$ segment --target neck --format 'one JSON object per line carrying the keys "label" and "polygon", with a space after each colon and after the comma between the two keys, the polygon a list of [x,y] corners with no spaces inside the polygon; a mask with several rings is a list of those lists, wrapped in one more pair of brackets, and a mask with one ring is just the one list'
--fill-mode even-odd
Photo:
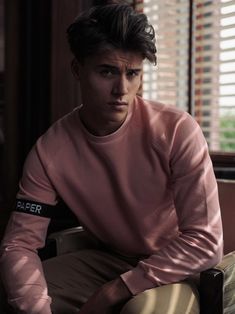
{"label": "neck", "polygon": [[91,117],[90,119],[85,118],[82,110],[80,110],[80,118],[82,123],[87,130],[92,134],[96,136],[105,136],[113,133],[120,128],[123,123],[124,123],[125,119],[124,120],[120,122],[112,121],[105,121],[107,122],[102,121],[98,121],[96,120],[94,124]]}

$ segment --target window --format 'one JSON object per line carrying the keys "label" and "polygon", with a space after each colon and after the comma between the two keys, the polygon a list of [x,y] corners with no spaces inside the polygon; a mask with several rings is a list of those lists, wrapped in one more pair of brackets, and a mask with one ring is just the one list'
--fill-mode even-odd
{"label": "window", "polygon": [[155,68],[146,62],[144,66],[143,85],[143,97],[157,99],[162,102],[177,106],[192,113],[200,125],[206,138],[211,152],[235,152],[235,0],[218,0],[214,1],[194,0],[145,0],[135,1],[136,9],[144,11],[155,28],[157,41],[157,51],[158,64]]}
{"label": "window", "polygon": [[185,110],[187,110],[188,98],[188,65],[189,33],[188,28],[184,25],[188,25],[189,13],[189,4],[185,2],[173,0],[163,1],[149,0],[151,1],[144,1],[143,11],[148,15],[150,22],[154,25],[157,39],[157,57],[158,63],[157,68],[150,66],[147,62],[144,66],[143,85],[143,96],[147,98],[157,98],[159,101],[180,107]]}

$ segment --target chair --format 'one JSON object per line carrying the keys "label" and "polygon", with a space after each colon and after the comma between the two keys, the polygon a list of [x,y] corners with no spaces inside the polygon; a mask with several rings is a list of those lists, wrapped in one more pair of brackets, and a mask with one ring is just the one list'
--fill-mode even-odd
{"label": "chair", "polygon": [[200,276],[200,298],[201,314],[235,314],[235,180],[217,180],[221,210],[224,236],[224,257],[221,263],[220,263],[212,269],[202,272]]}
{"label": "chair", "polygon": [[[235,314],[235,223],[235,217],[232,211],[235,211],[235,181],[231,180],[217,180],[218,184],[219,195],[224,233],[224,252],[225,256],[221,262],[213,268],[202,272],[200,275],[200,285],[199,289],[200,299],[200,314]],[[52,251],[59,255],[85,248],[93,248],[99,245],[95,240],[91,238],[84,229],[81,226],[50,234],[48,238],[48,245]]]}

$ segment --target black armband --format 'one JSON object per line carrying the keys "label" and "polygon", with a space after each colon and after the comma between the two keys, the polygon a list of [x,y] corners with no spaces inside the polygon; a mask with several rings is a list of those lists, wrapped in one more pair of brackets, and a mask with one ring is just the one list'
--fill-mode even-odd
{"label": "black armband", "polygon": [[21,199],[16,199],[15,210],[16,211],[20,212],[34,215],[42,217],[52,218],[53,216],[53,208],[54,210],[55,206],[50,205],[34,201]]}

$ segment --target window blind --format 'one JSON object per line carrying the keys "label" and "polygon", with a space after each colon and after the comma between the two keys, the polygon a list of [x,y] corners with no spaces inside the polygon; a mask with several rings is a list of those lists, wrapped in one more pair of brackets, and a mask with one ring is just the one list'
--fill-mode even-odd
{"label": "window blind", "polygon": [[182,1],[172,0],[162,1],[150,0],[143,3],[143,10],[148,16],[150,21],[154,26],[156,33],[157,55],[157,67],[153,67],[146,62],[144,65],[143,84],[143,97],[155,99],[161,102],[175,105],[184,109],[187,109],[188,97],[188,65],[189,33],[188,29],[189,9],[189,5],[188,1]]}
{"label": "window blind", "polygon": [[156,30],[158,66],[154,67],[147,63],[144,64],[143,83],[143,97],[155,99],[187,110],[192,107],[191,112],[200,125],[207,140],[210,150],[216,152],[220,151],[235,152],[235,0],[215,0],[211,1],[201,0],[168,0],[164,1],[158,0],[143,0],[136,3],[137,9],[145,12]]}
{"label": "window blind", "polygon": [[222,0],[212,1],[208,1],[194,0],[194,17],[193,52],[194,57],[193,60],[194,78],[193,82],[194,92],[195,116],[202,128],[207,139],[209,146],[212,151],[235,151],[235,1]]}

